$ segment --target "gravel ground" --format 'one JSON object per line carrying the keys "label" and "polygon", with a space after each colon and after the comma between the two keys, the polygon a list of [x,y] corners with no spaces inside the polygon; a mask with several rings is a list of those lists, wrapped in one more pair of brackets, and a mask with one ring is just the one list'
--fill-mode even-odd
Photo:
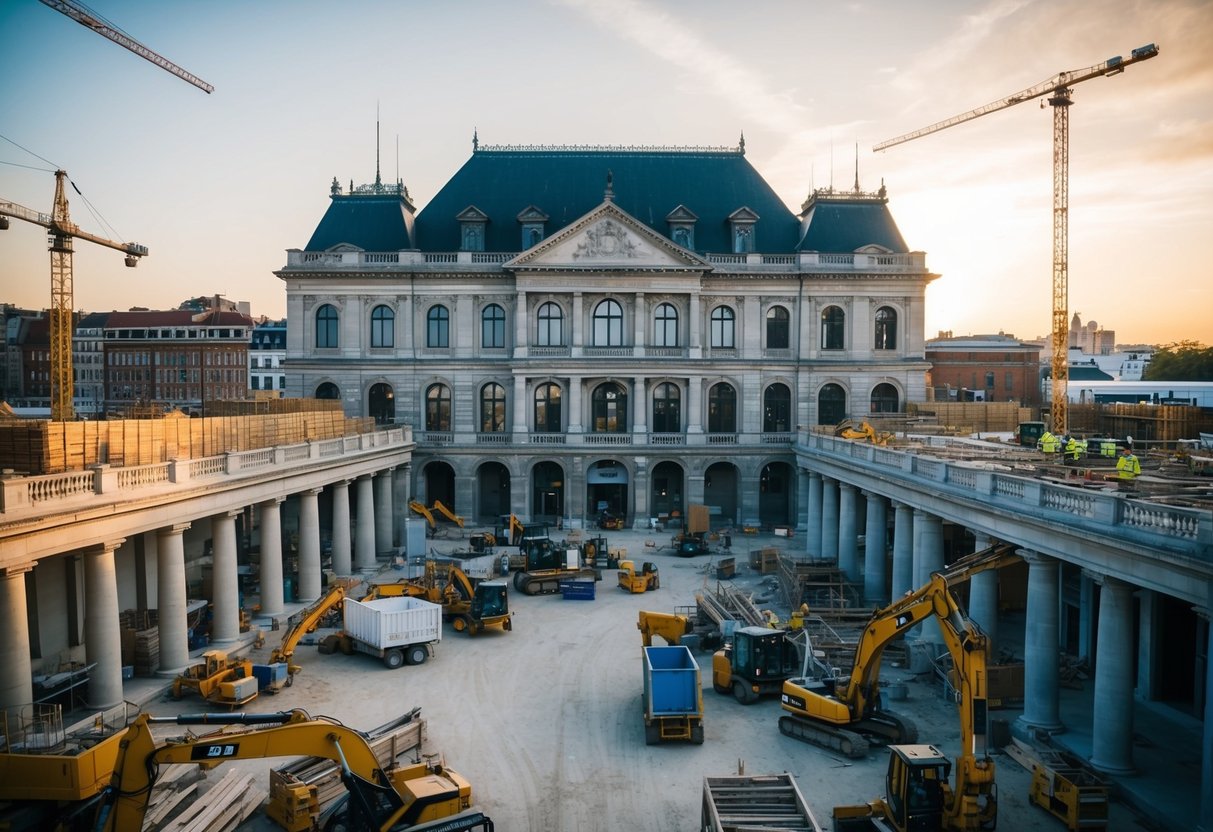
{"label": "gravel ground", "polygon": [[[672,611],[675,606],[694,604],[695,592],[715,586],[707,557],[680,559],[669,549],[645,548],[645,541],[666,545],[668,533],[607,532],[611,547],[626,547],[634,561],[653,561],[660,569],[661,589],[633,596],[617,588],[612,571],[598,584],[595,600],[576,601],[554,596],[527,597],[511,591],[514,631],[467,636],[447,627],[433,659],[421,666],[389,670],[368,655],[319,655],[314,647],[299,647],[294,658],[303,668],[292,686],[276,696],[258,697],[247,710],[268,711],[295,707],[337,718],[355,728],[371,729],[419,705],[427,726],[427,751],[439,751],[449,766],[469,779],[477,806],[494,820],[496,830],[631,830],[649,832],[698,829],[703,776],[734,774],[742,764],[747,774],[792,772],[823,829],[829,829],[831,806],[862,802],[882,794],[887,752],[877,748],[866,759],[850,760],[780,735],[776,725],[781,711],[777,698],[746,706],[711,690],[711,654],[698,652],[704,696],[705,744],[645,745],[642,715],[641,639],[635,625],[639,610]],[[955,756],[960,736],[955,707],[944,700],[938,683],[885,666],[884,679],[905,681],[909,696],[896,707],[917,722],[921,739]],[[1000,830],[1061,830],[1064,825],[1026,800],[1031,776],[1006,755],[997,754]],[[747,567],[749,550],[766,544],[794,549],[795,540],[762,536],[733,539],[739,569],[734,584],[766,596],[761,577]],[[1113,803],[1110,830],[1137,828],[1126,810]],[[267,818],[256,816],[240,827],[244,830],[277,830]],[[267,780],[271,762],[235,762]],[[180,713],[180,703],[158,702],[149,709],[158,713]],[[453,549],[457,540],[432,542],[438,551]],[[273,641],[252,658],[263,662]]]}

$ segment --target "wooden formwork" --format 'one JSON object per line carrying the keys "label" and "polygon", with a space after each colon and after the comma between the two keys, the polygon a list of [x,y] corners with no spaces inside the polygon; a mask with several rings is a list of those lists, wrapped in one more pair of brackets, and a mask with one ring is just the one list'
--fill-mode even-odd
{"label": "wooden formwork", "polygon": [[375,425],[370,418],[346,418],[340,408],[326,406],[313,410],[284,407],[279,402],[317,401],[284,399],[267,402],[230,403],[226,404],[277,405],[273,410],[264,407],[245,415],[219,415],[193,419],[175,412],[161,418],[58,422],[43,420],[0,420],[0,467],[31,475],[37,475],[84,469],[102,463],[118,466],[133,466],[200,457],[332,438],[371,431]]}

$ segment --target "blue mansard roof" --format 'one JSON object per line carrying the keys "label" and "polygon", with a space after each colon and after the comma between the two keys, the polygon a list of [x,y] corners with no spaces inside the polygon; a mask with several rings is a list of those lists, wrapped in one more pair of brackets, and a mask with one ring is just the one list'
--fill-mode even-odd
{"label": "blue mansard roof", "polygon": [[754,224],[754,252],[783,253],[799,250],[844,253],[874,244],[897,254],[908,251],[883,196],[814,192],[797,217],[746,159],[742,148],[611,148],[575,147],[477,147],[470,158],[415,217],[406,189],[398,186],[358,188],[356,193],[343,194],[334,180],[331,205],[304,250],[321,252],[343,244],[369,251],[421,250],[428,252],[459,251],[462,240],[461,217],[484,215],[484,252],[516,252],[522,250],[522,214],[538,215],[546,239],[601,205],[609,187],[615,205],[663,236],[671,236],[670,214],[677,209],[693,222],[694,250],[703,254],[732,252],[731,216],[743,208],[758,218]]}

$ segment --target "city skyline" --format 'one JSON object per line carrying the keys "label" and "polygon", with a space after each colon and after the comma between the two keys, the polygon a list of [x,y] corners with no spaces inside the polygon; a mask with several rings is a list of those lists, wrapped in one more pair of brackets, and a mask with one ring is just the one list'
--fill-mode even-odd
{"label": "city skyline", "polygon": [[[928,289],[925,334],[1011,332],[1023,340],[1046,336],[1050,325],[1052,113],[1029,103],[873,155],[873,144],[993,101],[1046,79],[1155,41],[1161,54],[1114,77],[1077,85],[1071,112],[1069,310],[1116,330],[1119,343],[1213,342],[1213,285],[1203,276],[1199,239],[1213,221],[1212,71],[1202,61],[1213,23],[1202,2],[1049,5],[1041,2],[854,3],[817,10],[799,2],[766,4],[743,11],[722,1],[696,4],[692,15],[660,2],[561,0],[548,3],[368,4],[339,9],[316,3],[209,4],[97,2],[95,10],[136,40],[216,86],[209,96],[35,1],[0,8],[0,71],[15,81],[0,90],[0,197],[42,212],[50,210],[54,166],[62,166],[83,193],[69,192],[73,220],[88,232],[147,244],[151,254],[131,271],[114,251],[80,241],[75,252],[75,307],[81,309],[170,308],[185,297],[214,294],[250,302],[254,316],[285,317],[285,290],[272,272],[285,264],[287,248],[303,248],[327,206],[330,181],[365,183],[375,180],[376,133],[382,180],[403,180],[419,210],[471,155],[474,130],[483,144],[735,145],[744,132],[747,158],[794,212],[813,188],[851,189],[887,187],[891,210],[906,240],[941,277]],[[44,231],[15,219],[0,239],[1,300],[41,310],[50,303]],[[1165,304],[1145,293],[1165,287]]]}

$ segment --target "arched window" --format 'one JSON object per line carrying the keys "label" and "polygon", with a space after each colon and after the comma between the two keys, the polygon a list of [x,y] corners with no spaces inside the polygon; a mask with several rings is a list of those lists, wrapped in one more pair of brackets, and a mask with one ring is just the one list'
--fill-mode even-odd
{"label": "arched window", "polygon": [[769,385],[764,392],[763,403],[763,432],[770,433],[789,432],[791,428],[791,394],[789,388],[781,382]]}
{"label": "arched window", "polygon": [[563,313],[560,306],[552,302],[545,302],[538,308],[537,317],[536,346],[564,346],[563,331]]}
{"label": "arched window", "polygon": [[482,312],[482,325],[481,344],[482,348],[505,348],[505,313],[502,307],[496,304],[489,304]]}
{"label": "arched window", "polygon": [[598,433],[622,433],[628,431],[627,412],[627,394],[617,383],[609,382],[598,386],[592,394],[592,431]]}
{"label": "arched window", "polygon": [[451,431],[451,395],[450,390],[445,384],[433,384],[426,390],[425,430],[430,431]]}
{"label": "arched window", "polygon": [[900,411],[899,395],[896,387],[888,383],[877,384],[872,390],[870,404],[870,413],[896,413]]}
{"label": "arched window", "polygon": [[505,390],[502,385],[495,383],[488,383],[481,388],[480,405],[480,432],[490,433],[504,432],[506,423],[506,411]]}
{"label": "arched window", "polygon": [[435,305],[428,310],[427,317],[427,334],[426,347],[431,348],[449,348],[449,312],[444,305]]}
{"label": "arched window", "polygon": [[830,306],[823,310],[821,318],[821,349],[826,350],[844,350],[845,313],[839,306]]}
{"label": "arched window", "polygon": [[653,400],[652,431],[656,433],[676,433],[681,431],[681,420],[680,391],[677,385],[667,382],[655,386],[653,393]]}
{"label": "arched window", "polygon": [[689,249],[691,246],[691,237],[690,230],[685,227],[678,227],[673,230],[672,239],[679,246]]}
{"label": "arched window", "polygon": [[336,384],[329,382],[324,382],[317,386],[315,393],[315,398],[319,399],[332,400],[341,399],[340,391]]}
{"label": "arched window", "polygon": [[773,306],[768,311],[766,317],[766,329],[767,349],[787,349],[789,345],[789,313],[783,306]]}
{"label": "arched window", "polygon": [[561,388],[555,383],[545,383],[536,387],[534,401],[534,430],[538,433],[556,433],[561,431]]}
{"label": "arched window", "polygon": [[601,347],[623,346],[623,320],[622,309],[618,302],[608,299],[601,302],[596,306],[593,317],[593,345]]}
{"label": "arched window", "polygon": [[316,324],[316,335],[315,344],[316,348],[335,348],[339,347],[338,338],[338,316],[336,308],[329,304],[324,304],[317,310],[315,318]]}
{"label": "arched window", "polygon": [[881,350],[892,350],[897,348],[897,311],[890,307],[884,306],[878,309],[875,315],[874,326],[874,349]]}
{"label": "arched window", "polygon": [[835,425],[842,421],[846,416],[847,407],[845,390],[837,384],[829,383],[821,388],[818,395],[818,424]]}
{"label": "arched window", "polygon": [[678,313],[675,307],[668,303],[662,303],[657,306],[654,315],[654,334],[653,345],[657,347],[675,347],[679,346],[678,331]]}
{"label": "arched window", "polygon": [[710,326],[710,344],[712,348],[731,349],[735,347],[735,315],[731,308],[724,306],[719,306],[712,310]]}
{"label": "arched window", "polygon": [[385,305],[378,305],[372,310],[371,319],[371,348],[394,348],[394,313],[391,308]]}
{"label": "arched window", "polygon": [[708,400],[708,433],[735,433],[737,429],[736,424],[736,391],[732,386],[726,383],[717,383],[710,389]]}

